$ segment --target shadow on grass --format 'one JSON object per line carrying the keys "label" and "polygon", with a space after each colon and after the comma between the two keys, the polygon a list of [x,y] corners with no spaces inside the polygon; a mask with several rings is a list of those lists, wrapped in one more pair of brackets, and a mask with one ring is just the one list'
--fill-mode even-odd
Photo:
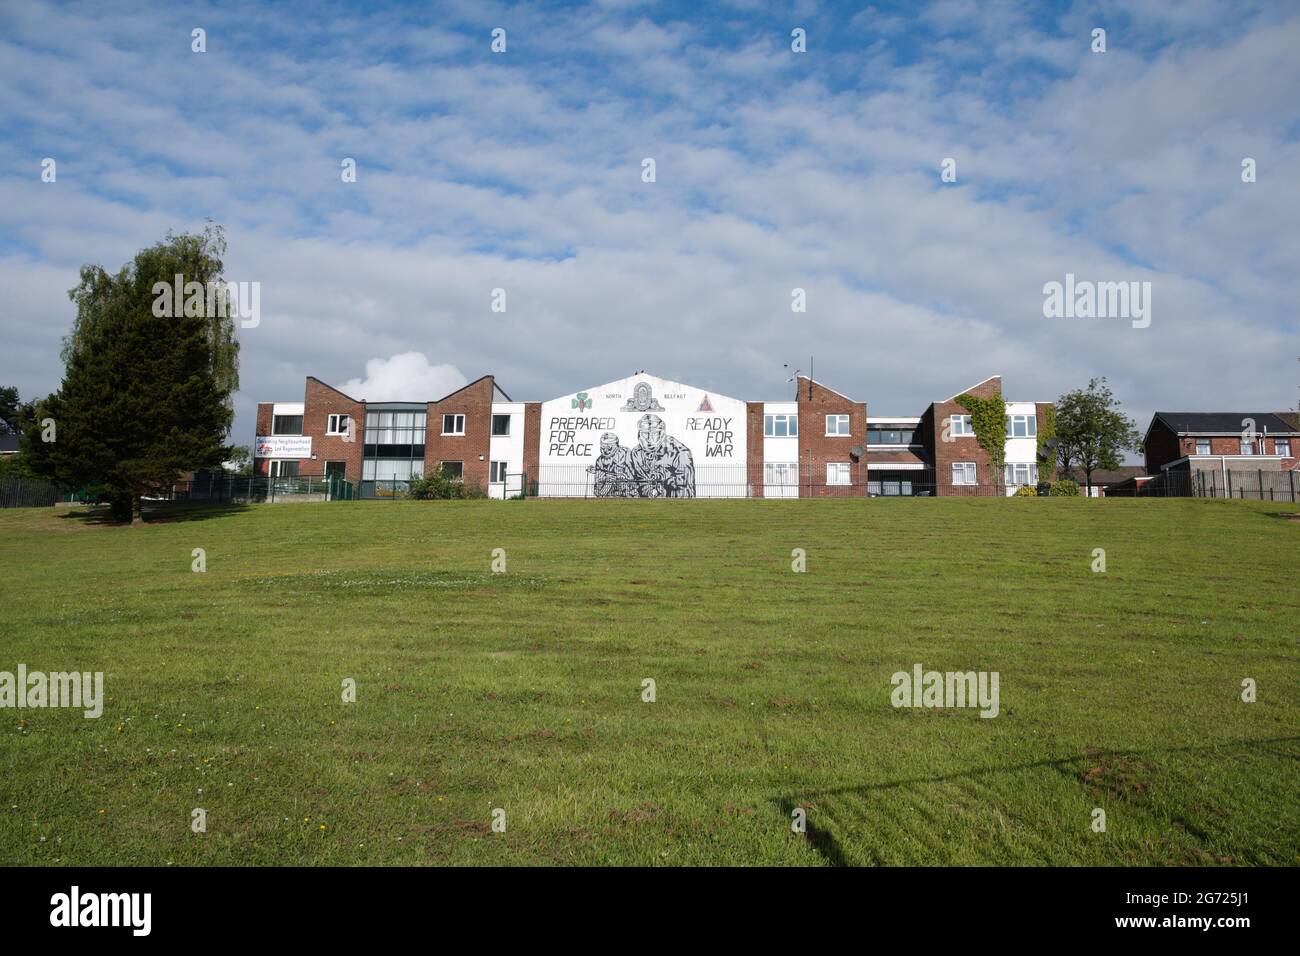
{"label": "shadow on grass", "polygon": [[[810,816],[804,820],[805,830],[805,839],[832,867],[847,867],[851,865],[845,857],[841,848],[829,831],[823,830],[816,826]],[[805,803],[797,803],[789,798],[781,798],[779,802],[784,818],[790,820],[796,807],[804,807]]]}
{"label": "shadow on grass", "polygon": [[[161,524],[177,522],[199,521],[226,517],[249,510],[250,506],[245,504],[225,503],[221,504],[211,503],[146,502],[141,513],[144,524]],[[91,505],[83,509],[73,510],[60,515],[61,520],[70,520],[90,525],[129,527],[129,523],[116,521],[108,505]]]}
{"label": "shadow on grass", "polygon": [[[851,795],[865,796],[872,793],[916,785],[941,783],[965,779],[973,779],[1026,770],[1051,768],[1083,784],[1092,780],[1082,769],[1090,763],[1105,762],[1107,757],[1132,758],[1153,757],[1157,755],[1222,750],[1225,746],[1247,748],[1300,741],[1300,735],[1237,741],[1210,745],[1142,750],[1088,750],[1076,755],[1060,758],[1050,758],[1018,764],[980,768],[926,777],[916,777],[872,784],[812,789],[797,800],[788,796],[779,797],[776,801],[787,821],[796,807],[807,806],[818,798]],[[810,814],[806,822],[806,837],[811,846],[833,867],[851,866],[838,842],[830,832],[815,827]]]}

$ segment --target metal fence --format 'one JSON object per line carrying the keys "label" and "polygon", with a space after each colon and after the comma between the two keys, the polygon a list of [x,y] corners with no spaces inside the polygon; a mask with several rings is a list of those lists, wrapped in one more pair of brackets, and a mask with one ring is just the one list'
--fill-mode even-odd
{"label": "metal fence", "polygon": [[355,485],[338,476],[322,477],[275,477],[220,475],[199,475],[194,480],[174,482],[168,490],[148,497],[157,500],[221,503],[261,503],[353,500],[357,496]]}
{"label": "metal fence", "polygon": [[[181,501],[215,503],[245,503],[353,500],[357,495],[356,487],[339,476],[323,477],[269,477],[202,473],[192,480],[181,480],[144,496],[149,501]],[[62,492],[61,499],[65,502],[93,503],[98,497],[94,486],[87,486],[80,489]]]}
{"label": "metal fence", "polygon": [[1295,471],[1276,471],[1257,469],[1203,469],[1195,471],[1166,471],[1141,484],[1109,489],[1107,497],[1189,497],[1300,502],[1300,480]]}
{"label": "metal fence", "polygon": [[56,485],[37,480],[10,478],[12,479],[0,479],[0,508],[37,507],[51,507],[60,499],[60,492]]}
{"label": "metal fence", "polygon": [[[745,466],[702,466],[675,474],[670,472],[657,475],[636,475],[576,466],[542,465],[537,479],[526,482],[528,497],[569,498],[726,498],[933,497],[940,491],[931,474],[917,471],[917,480],[903,478],[896,473],[887,478],[872,478],[866,469],[855,464],[838,480],[827,480],[826,475],[801,475],[792,465],[764,471],[763,476],[777,479],[752,481]],[[972,485],[942,486],[944,496],[999,497],[1013,493],[1018,488],[1000,483],[981,483]]]}

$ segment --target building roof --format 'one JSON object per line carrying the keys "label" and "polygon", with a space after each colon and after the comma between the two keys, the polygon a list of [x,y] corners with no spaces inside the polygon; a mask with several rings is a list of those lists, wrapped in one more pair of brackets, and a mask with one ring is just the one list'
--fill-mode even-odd
{"label": "building roof", "polygon": [[15,453],[19,451],[20,436],[16,434],[12,434],[0,433],[0,454]]}
{"label": "building roof", "polygon": [[1255,432],[1274,434],[1300,434],[1294,425],[1275,413],[1265,412],[1166,412],[1156,411],[1152,424],[1159,421],[1176,434],[1187,435],[1239,435],[1247,428],[1246,419],[1253,419]]}
{"label": "building roof", "polygon": [[1000,381],[1001,377],[1000,373],[987,377],[987,378],[966,389],[961,390],[943,402],[953,402],[963,394],[972,393],[981,386],[995,379]]}

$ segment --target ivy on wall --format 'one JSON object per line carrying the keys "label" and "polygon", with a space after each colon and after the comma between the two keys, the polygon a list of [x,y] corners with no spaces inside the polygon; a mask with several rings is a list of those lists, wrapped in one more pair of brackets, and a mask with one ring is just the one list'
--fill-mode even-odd
{"label": "ivy on wall", "polygon": [[1047,441],[1056,437],[1055,418],[1055,407],[1051,404],[1047,404],[1043,421],[1038,427],[1037,446],[1039,465],[1039,475],[1040,481],[1053,481],[1056,471],[1056,456],[1055,452],[1044,457],[1043,449]]}
{"label": "ivy on wall", "polygon": [[971,421],[977,442],[989,457],[996,483],[1001,483],[1004,475],[1006,428],[1006,405],[1001,395],[997,394],[987,398],[978,398],[968,393],[963,393],[954,400],[971,414]]}

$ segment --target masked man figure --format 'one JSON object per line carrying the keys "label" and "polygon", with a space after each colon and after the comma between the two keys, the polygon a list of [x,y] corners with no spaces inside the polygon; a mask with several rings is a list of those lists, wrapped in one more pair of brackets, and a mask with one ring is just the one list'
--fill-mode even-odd
{"label": "masked man figure", "polygon": [[600,442],[601,452],[594,465],[588,467],[587,471],[595,475],[594,486],[594,496],[599,497],[637,497],[637,486],[634,476],[632,451],[621,447],[618,437],[614,433],[607,432],[602,435]]}
{"label": "masked man figure", "polygon": [[667,435],[664,421],[658,415],[646,414],[638,422],[638,446],[631,451],[633,468],[641,497],[693,498],[695,494],[695,476],[692,453],[683,443]]}

